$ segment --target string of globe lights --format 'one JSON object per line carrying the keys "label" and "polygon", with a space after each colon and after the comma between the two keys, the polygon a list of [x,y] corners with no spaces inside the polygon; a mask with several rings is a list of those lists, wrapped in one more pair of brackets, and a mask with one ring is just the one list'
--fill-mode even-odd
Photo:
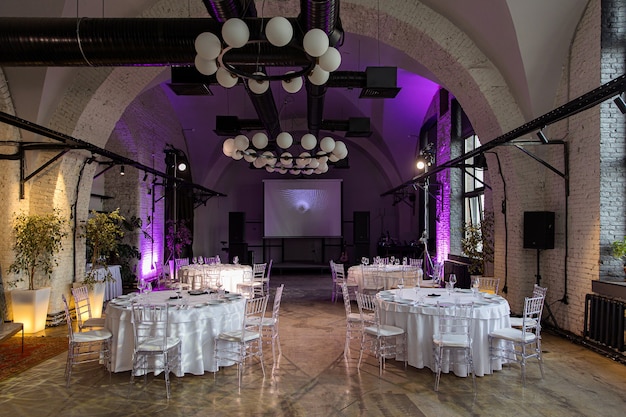
{"label": "string of globe lights", "polygon": [[[284,91],[295,95],[302,87],[304,74],[313,85],[323,85],[328,81],[330,72],[337,70],[341,63],[341,55],[337,49],[331,46],[328,36],[323,30],[315,28],[308,31],[303,37],[302,46],[307,56],[306,62],[298,62],[303,68],[274,75],[269,75],[259,71],[247,72],[230,63],[227,54],[251,43],[259,44],[264,43],[264,39],[250,41],[250,30],[244,20],[232,17],[223,24],[221,34],[226,46],[222,42],[218,36],[210,32],[203,32],[195,39],[195,68],[204,75],[215,75],[218,83],[225,88],[233,88],[242,79],[247,83],[249,90],[256,94],[263,94],[268,90],[270,81],[280,80]],[[281,132],[276,138],[277,148],[272,151],[268,148],[269,138],[265,133],[260,132],[253,135],[251,140],[243,134],[225,140],[223,144],[223,154],[237,160],[243,159],[257,168],[265,168],[268,172],[289,173],[296,175],[322,174],[328,171],[328,162],[336,162],[347,157],[348,151],[345,142],[336,141],[331,137],[324,137],[319,142],[319,151],[314,151],[318,144],[318,139],[311,133],[304,134],[300,139],[299,145],[303,150],[287,151],[294,143],[293,136],[287,132]],[[278,16],[270,19],[264,27],[265,39],[274,46],[279,48],[288,47],[294,36],[294,30],[291,22],[286,18]]]}

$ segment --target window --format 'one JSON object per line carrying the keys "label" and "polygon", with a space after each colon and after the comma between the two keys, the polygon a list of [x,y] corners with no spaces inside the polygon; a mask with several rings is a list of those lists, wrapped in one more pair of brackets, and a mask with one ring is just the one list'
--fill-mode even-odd
{"label": "window", "polygon": [[[464,219],[465,223],[477,224],[481,222],[483,218],[484,204],[484,169],[481,164],[475,164],[482,158],[476,157],[472,157],[465,161],[466,165],[470,165],[464,169]],[[464,140],[464,152],[467,153],[472,151],[480,146],[478,135],[471,135]]]}

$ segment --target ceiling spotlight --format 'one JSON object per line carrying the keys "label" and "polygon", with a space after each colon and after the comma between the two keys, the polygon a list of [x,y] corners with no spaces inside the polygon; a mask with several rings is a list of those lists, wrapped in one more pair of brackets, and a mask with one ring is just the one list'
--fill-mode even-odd
{"label": "ceiling spotlight", "polygon": [[186,163],[182,162],[180,164],[179,162],[177,169],[178,167],[178,171],[183,172],[187,169],[187,167]]}
{"label": "ceiling spotlight", "polygon": [[542,143],[547,144],[549,143],[548,139],[542,131],[543,130],[539,130],[536,135],[540,139]]}
{"label": "ceiling spotlight", "polygon": [[424,170],[427,165],[426,160],[422,158],[419,158],[416,164],[417,169],[422,170]]}
{"label": "ceiling spotlight", "polygon": [[614,99],[614,102],[621,112],[622,114],[626,114],[626,103],[621,96],[621,94]]}
{"label": "ceiling spotlight", "polygon": [[144,183],[146,181],[148,177],[148,173],[146,172],[145,171],[143,179]]}
{"label": "ceiling spotlight", "polygon": [[125,166],[123,165],[121,165],[120,170],[120,175],[123,176],[125,175]]}

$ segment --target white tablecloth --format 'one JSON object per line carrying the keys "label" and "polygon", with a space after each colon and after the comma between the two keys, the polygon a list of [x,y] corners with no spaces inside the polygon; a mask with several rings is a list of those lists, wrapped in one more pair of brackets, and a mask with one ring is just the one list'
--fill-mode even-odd
{"label": "white tablecloth", "polygon": [[[110,300],[122,294],[123,292],[122,288],[121,267],[120,265],[109,265],[108,269],[111,274],[113,278],[113,281],[105,281],[105,290],[104,301]],[[105,280],[106,272],[104,268],[99,268],[95,270],[96,274],[95,277],[99,280]]]}
{"label": "white tablecloth", "polygon": [[[214,350],[214,337],[221,332],[233,330],[241,327],[245,306],[245,299],[241,298],[233,301],[229,301],[214,305],[201,305],[212,300],[209,295],[188,296],[189,308],[179,308],[183,301],[169,299],[175,295],[175,291],[159,291],[150,293],[142,302],[177,304],[170,307],[169,316],[169,335],[180,338],[182,342],[182,353],[181,370],[175,372],[179,377],[186,373],[201,375],[206,371],[216,372]],[[119,298],[108,304],[106,311],[105,327],[113,333],[111,362],[113,373],[132,370],[132,355],[134,347],[134,339],[131,318],[130,298]],[[232,363],[219,363],[219,366],[228,366]]]}
{"label": "white tablecloth", "polygon": [[[394,301],[385,300],[379,295],[381,306],[381,319],[383,323],[403,328],[407,333],[408,364],[415,367],[434,369],[433,346],[432,337],[438,325],[436,302],[453,304],[458,298],[461,303],[473,301],[483,303],[482,305],[475,304],[474,312],[472,348],[473,360],[476,376],[482,376],[490,373],[488,333],[496,329],[510,326],[510,310],[508,302],[503,298],[498,296],[478,301],[469,290],[461,290],[448,296],[445,290],[437,288],[422,288],[417,292],[413,289],[393,290],[389,292],[399,298],[410,300],[416,300],[423,295],[423,305],[404,304]],[[466,366],[455,366],[453,372],[459,376],[466,376]],[[501,361],[493,361],[493,370],[501,370]],[[428,294],[439,294],[439,297],[429,297]],[[446,373],[451,370],[445,368],[441,370]]]}
{"label": "white tablecloth", "polygon": [[[223,264],[205,265],[194,264],[181,267],[181,270],[187,271],[188,283],[192,285],[192,288],[199,288],[204,269],[217,268],[220,270],[220,277],[223,287],[226,291],[233,292],[237,292],[237,284],[242,283],[244,279],[244,271],[252,272],[251,266],[238,264]],[[184,278],[184,273],[179,275]]]}
{"label": "white tablecloth", "polygon": [[[388,289],[396,287],[398,283],[403,276],[403,266],[399,265],[385,265],[381,266],[369,265],[356,265],[348,268],[348,280],[357,284],[360,290],[364,288],[363,269],[376,275],[376,283],[381,288]],[[427,287],[433,286],[432,280],[424,281],[420,279],[420,286]],[[418,273],[421,277],[424,273]]]}

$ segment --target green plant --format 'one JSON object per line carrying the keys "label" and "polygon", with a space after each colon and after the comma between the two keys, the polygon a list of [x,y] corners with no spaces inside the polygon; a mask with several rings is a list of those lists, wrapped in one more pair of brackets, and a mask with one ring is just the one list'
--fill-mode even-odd
{"label": "green plant", "polygon": [[188,227],[186,221],[180,220],[176,222],[172,220],[167,220],[167,226],[166,243],[170,256],[174,256],[176,258],[180,258],[186,246],[192,243],[192,234]]}
{"label": "green plant", "polygon": [[623,240],[619,240],[612,242],[611,246],[612,248],[612,255],[616,258],[620,259],[624,262],[626,263],[626,238],[625,236]]}
{"label": "green plant", "polygon": [[87,285],[91,287],[99,280],[96,277],[96,269],[100,267],[104,268],[107,273],[104,280],[109,280],[113,279],[111,274],[108,269],[108,263],[107,258],[113,254],[117,256],[119,241],[124,235],[121,225],[125,218],[119,214],[119,208],[109,213],[99,213],[95,211],[91,211],[91,216],[84,226],[84,233],[80,236],[85,237],[91,262],[91,269],[87,272],[83,282]]}
{"label": "green plant", "polygon": [[[112,261],[121,266],[121,272],[122,280],[126,286],[137,281],[136,265],[133,265],[133,259],[141,260],[141,253],[137,247],[124,241],[121,239],[117,247],[117,254],[112,255]],[[152,241],[151,235],[142,229],[143,223],[140,217],[132,216],[131,218],[122,222],[123,229],[129,232],[140,230],[145,238]]]}
{"label": "green plant", "polygon": [[485,212],[481,223],[475,224],[469,222],[464,225],[463,230],[463,237],[461,241],[462,252],[470,259],[469,273],[475,275],[482,275],[484,272],[485,263],[491,263],[494,259],[493,236],[493,213]]}
{"label": "green plant", "polygon": [[40,269],[49,279],[54,267],[58,265],[58,260],[53,256],[62,249],[62,239],[67,236],[66,230],[66,219],[62,217],[58,210],[54,209],[52,213],[41,215],[32,214],[28,215],[22,213],[16,216],[13,223],[15,261],[9,267],[9,272],[18,273],[24,271],[28,277],[29,290],[35,289],[35,272]]}

